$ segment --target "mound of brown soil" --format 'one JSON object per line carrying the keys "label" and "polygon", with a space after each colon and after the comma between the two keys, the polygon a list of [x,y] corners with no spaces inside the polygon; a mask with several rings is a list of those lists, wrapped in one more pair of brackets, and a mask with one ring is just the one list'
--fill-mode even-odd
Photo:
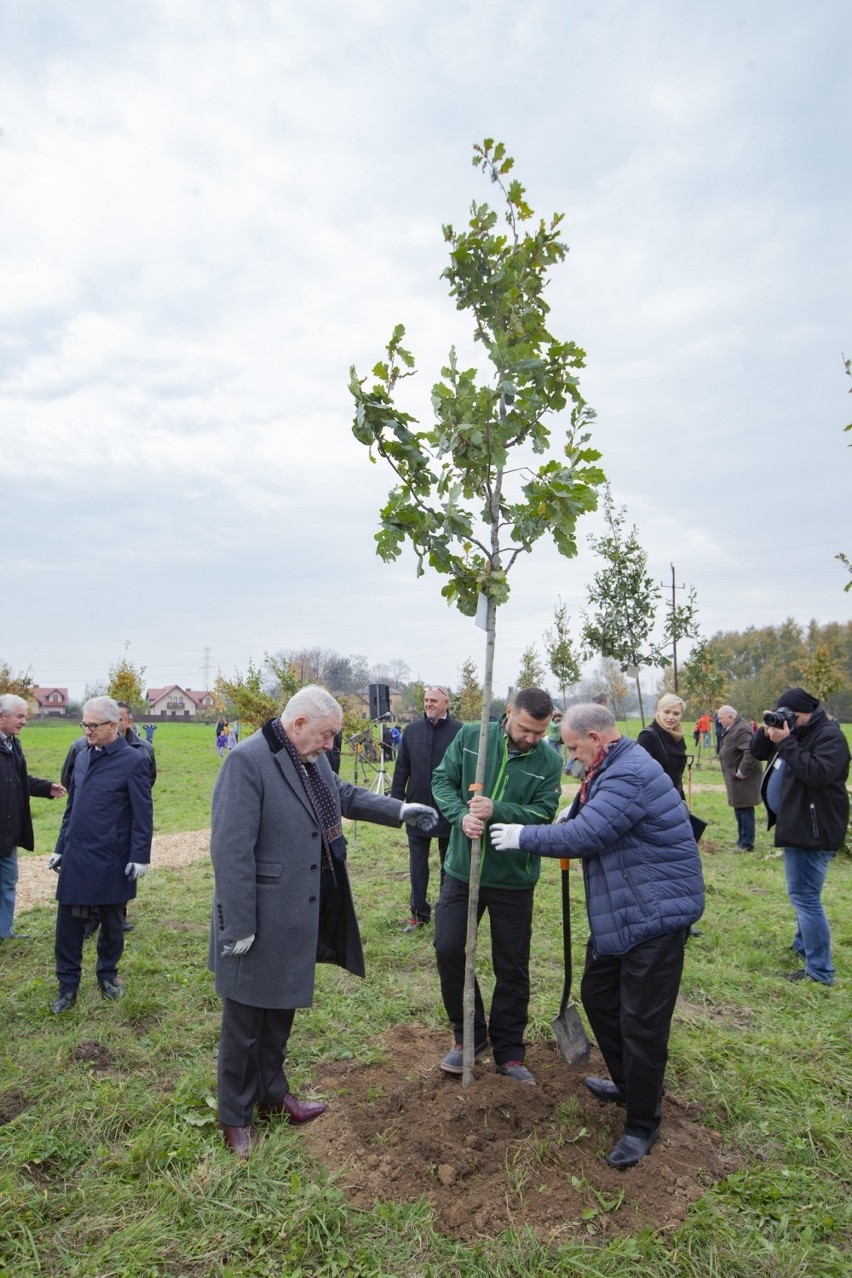
{"label": "mound of brown soil", "polygon": [[578,1236],[600,1239],[641,1228],[670,1229],[682,1222],[687,1209],[715,1181],[735,1170],[740,1160],[722,1149],[720,1133],[696,1121],[701,1107],[671,1093],[665,1096],[660,1140],[646,1159],[626,1173],[609,1169],[602,1157],[622,1134],[623,1107],[595,1101],[582,1082],[586,1073],[606,1074],[596,1049],[583,1067],[569,1068],[552,1042],[529,1047],[526,1061],[538,1080],[534,1088],[495,1074],[490,1058],[477,1065],[474,1082],[468,1087],[442,1073],[437,1065],[449,1045],[447,1035],[413,1025],[396,1027],[376,1040],[386,1062],[362,1067],[351,1061],[327,1065],[320,1071],[316,1086],[330,1101],[330,1111],[303,1131],[315,1158],[335,1174],[350,1203],[367,1208],[379,1200],[409,1202],[424,1197],[433,1205],[439,1230],[464,1241],[497,1234],[508,1228],[530,1227],[544,1240],[555,1242]]}

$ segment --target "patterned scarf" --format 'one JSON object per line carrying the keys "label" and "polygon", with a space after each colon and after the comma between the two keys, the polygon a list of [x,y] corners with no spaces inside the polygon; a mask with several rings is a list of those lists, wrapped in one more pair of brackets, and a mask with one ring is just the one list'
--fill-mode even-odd
{"label": "patterned scarf", "polygon": [[332,857],[344,862],[346,858],[346,840],[343,835],[338,808],[331,791],[316,764],[304,761],[287,735],[279,718],[273,718],[264,725],[262,732],[274,754],[282,749],[286,750],[302,781],[312,809],[320,827],[322,843],[323,886],[336,884]]}
{"label": "patterned scarf", "polygon": [[618,737],[613,740],[600,745],[589,768],[586,772],[579,791],[578,802],[581,807],[587,801],[590,784],[603,763],[609,750],[622,737]]}

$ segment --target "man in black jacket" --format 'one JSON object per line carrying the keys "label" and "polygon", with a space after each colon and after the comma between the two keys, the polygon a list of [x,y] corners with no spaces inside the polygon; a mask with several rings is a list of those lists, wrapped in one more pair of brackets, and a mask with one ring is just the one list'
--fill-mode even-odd
{"label": "man in black jacket", "polygon": [[34,850],[34,836],[30,806],[30,797],[58,798],[66,794],[65,787],[58,783],[29,776],[18,736],[27,721],[28,711],[27,702],[15,694],[0,695],[0,940],[13,936],[13,922],[18,874],[17,847]]}
{"label": "man in black jacket", "polygon": [[[422,718],[408,725],[403,732],[392,781],[391,797],[437,808],[431,791],[432,775],[463,724],[449,715],[449,698],[445,688],[438,686],[428,686],[424,691],[424,714]],[[427,898],[429,878],[429,856],[431,839],[436,837],[438,842],[442,883],[444,862],[451,831],[450,823],[439,813],[438,824],[429,836],[410,826],[406,827],[409,845],[411,897],[409,921],[403,929],[404,933],[412,933],[427,925],[431,918],[431,906]]]}
{"label": "man in black jacket", "polygon": [[779,696],[775,712],[764,712],[764,724],[754,736],[749,750],[757,759],[772,759],[764,774],[761,796],[768,812],[768,828],[775,827],[775,846],[783,848],[788,895],[796,914],[797,930],[791,947],[804,962],[804,967],[784,976],[791,981],[811,980],[828,985],[834,984],[835,970],[832,962],[830,928],[820,898],[829,863],[845,839],[849,815],[849,798],[846,788],[850,757],[849,747],[839,725],[819,707],[819,701],[801,688],[790,688]]}

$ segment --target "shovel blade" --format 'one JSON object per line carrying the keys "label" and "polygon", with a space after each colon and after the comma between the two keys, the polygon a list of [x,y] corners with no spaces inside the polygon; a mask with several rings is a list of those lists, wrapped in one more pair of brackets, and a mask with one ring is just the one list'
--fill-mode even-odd
{"label": "shovel blade", "polygon": [[585,1031],[576,1006],[568,1004],[552,1023],[552,1028],[560,1051],[568,1064],[573,1066],[582,1062],[589,1056],[591,1046]]}

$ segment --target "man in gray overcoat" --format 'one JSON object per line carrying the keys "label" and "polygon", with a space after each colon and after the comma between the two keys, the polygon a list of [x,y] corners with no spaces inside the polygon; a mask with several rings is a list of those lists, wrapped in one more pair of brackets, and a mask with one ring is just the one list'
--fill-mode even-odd
{"label": "man in gray overcoat", "polygon": [[751,725],[731,705],[723,705],[716,713],[723,730],[718,752],[721,770],[724,778],[729,806],[733,807],[737,823],[737,848],[742,851],[753,851],[755,840],[755,807],[761,800],[762,766],[750,752],[750,745],[754,734]]}
{"label": "man in gray overcoat", "polygon": [[290,1092],[283,1066],[296,1008],[312,1005],[316,962],[333,962],[362,977],[366,972],[346,867],[341,815],[397,828],[403,821],[428,832],[438,817],[428,806],[375,795],[338,778],[326,758],[342,725],[342,709],[327,690],[309,685],[291,697],[282,714],[232,751],[223,764],[213,793],[211,851],[215,880],[209,959],[223,1007],[217,1071],[219,1120],[228,1147],[240,1158],[247,1158],[257,1134],[252,1124],[255,1105],[261,1117],[278,1112],[294,1123],[310,1122],[328,1108],[323,1103],[300,1101]]}

